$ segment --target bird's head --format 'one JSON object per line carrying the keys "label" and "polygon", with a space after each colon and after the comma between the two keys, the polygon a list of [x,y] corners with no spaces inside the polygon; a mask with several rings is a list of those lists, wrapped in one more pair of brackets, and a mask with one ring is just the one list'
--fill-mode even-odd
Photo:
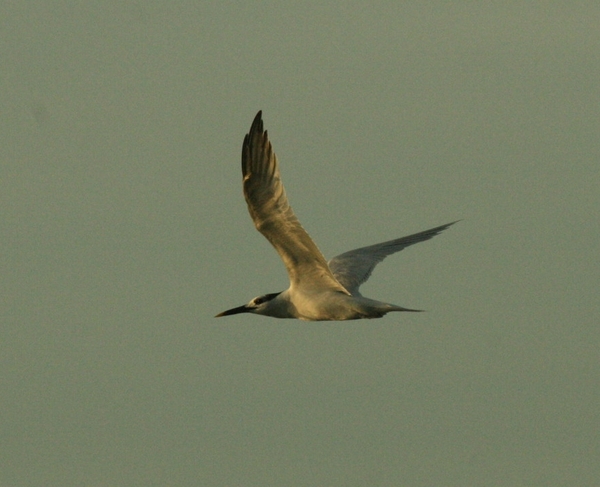
{"label": "bird's head", "polygon": [[246,313],[265,314],[269,315],[270,313],[266,312],[272,300],[281,294],[280,292],[278,293],[272,293],[260,296],[254,298],[248,303],[244,305],[224,311],[216,315],[215,317],[220,317],[232,315],[242,313]]}

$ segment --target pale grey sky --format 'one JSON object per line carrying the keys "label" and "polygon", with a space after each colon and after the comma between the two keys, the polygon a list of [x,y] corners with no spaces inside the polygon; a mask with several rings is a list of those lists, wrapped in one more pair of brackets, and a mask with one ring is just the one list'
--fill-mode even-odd
{"label": "pale grey sky", "polygon": [[[600,256],[600,5],[594,2],[190,2],[125,1],[115,2],[5,2],[0,8],[0,39],[3,49],[0,77],[0,234],[3,244],[0,271],[0,433],[0,485],[5,486],[389,486],[593,486],[600,477],[599,313]],[[215,320],[215,313],[288,286],[283,264],[251,223],[241,193],[240,147],[259,108],[278,156],[288,195],[299,219],[327,256],[463,218],[444,234],[385,260],[363,289],[365,295],[429,312],[347,323],[307,323],[244,315]]]}

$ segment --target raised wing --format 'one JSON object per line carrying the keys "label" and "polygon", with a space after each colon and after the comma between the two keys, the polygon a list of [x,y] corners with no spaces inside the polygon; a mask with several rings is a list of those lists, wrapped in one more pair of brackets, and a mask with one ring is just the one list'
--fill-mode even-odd
{"label": "raised wing", "polygon": [[300,224],[288,202],[281,179],[277,159],[268,137],[267,131],[263,130],[262,112],[258,111],[249,131],[244,140],[242,150],[243,191],[251,217],[258,231],[262,233],[275,248],[285,264],[292,287],[301,288],[305,286],[307,290],[318,291],[326,289],[335,290],[349,294],[347,290],[335,279],[322,254],[310,237]]}
{"label": "raised wing", "polygon": [[438,227],[408,236],[393,240],[349,251],[335,257],[329,262],[329,267],[335,277],[352,295],[360,296],[358,289],[370,276],[375,266],[389,255],[398,252],[411,245],[431,239],[452,225],[457,222],[453,222]]}

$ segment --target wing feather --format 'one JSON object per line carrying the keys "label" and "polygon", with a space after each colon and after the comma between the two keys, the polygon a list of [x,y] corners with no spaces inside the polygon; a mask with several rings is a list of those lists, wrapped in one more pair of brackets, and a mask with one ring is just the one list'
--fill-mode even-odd
{"label": "wing feather", "polygon": [[360,248],[346,252],[335,257],[329,262],[329,267],[335,277],[351,294],[360,296],[359,289],[360,285],[367,281],[376,265],[382,261],[389,255],[398,252],[411,245],[431,239],[452,225],[457,222],[450,223],[408,236],[365,247]]}
{"label": "wing feather", "polygon": [[327,288],[350,294],[336,279],[329,268],[323,255],[308,234],[302,227],[289,204],[281,179],[277,158],[268,137],[268,133],[263,129],[262,112],[258,111],[249,131],[244,140],[242,150],[243,191],[250,215],[258,231],[263,234],[276,250],[283,261],[289,276],[292,287],[300,288],[304,286],[311,291],[320,291]]}

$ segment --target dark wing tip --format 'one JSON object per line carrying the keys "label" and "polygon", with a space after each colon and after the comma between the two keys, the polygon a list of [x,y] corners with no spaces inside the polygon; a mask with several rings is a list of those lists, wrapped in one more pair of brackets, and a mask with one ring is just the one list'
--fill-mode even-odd
{"label": "dark wing tip", "polygon": [[245,177],[250,171],[250,167],[252,159],[252,152],[256,147],[257,141],[257,137],[267,138],[267,134],[264,128],[262,118],[262,110],[259,110],[252,123],[249,132],[245,135],[242,147],[242,173]]}
{"label": "dark wing tip", "polygon": [[256,132],[263,132],[262,111],[263,110],[259,110],[254,119],[251,126],[250,130],[250,134],[252,134]]}
{"label": "dark wing tip", "polygon": [[249,132],[245,135],[243,146],[243,150],[247,147],[251,149],[256,147],[262,144],[266,147],[268,143],[268,136],[267,132],[264,128],[262,117],[262,110],[260,110],[255,117],[250,128]]}
{"label": "dark wing tip", "polygon": [[461,221],[463,220],[461,219],[454,221],[440,226],[430,230],[430,231],[434,230],[438,230],[440,232]]}

